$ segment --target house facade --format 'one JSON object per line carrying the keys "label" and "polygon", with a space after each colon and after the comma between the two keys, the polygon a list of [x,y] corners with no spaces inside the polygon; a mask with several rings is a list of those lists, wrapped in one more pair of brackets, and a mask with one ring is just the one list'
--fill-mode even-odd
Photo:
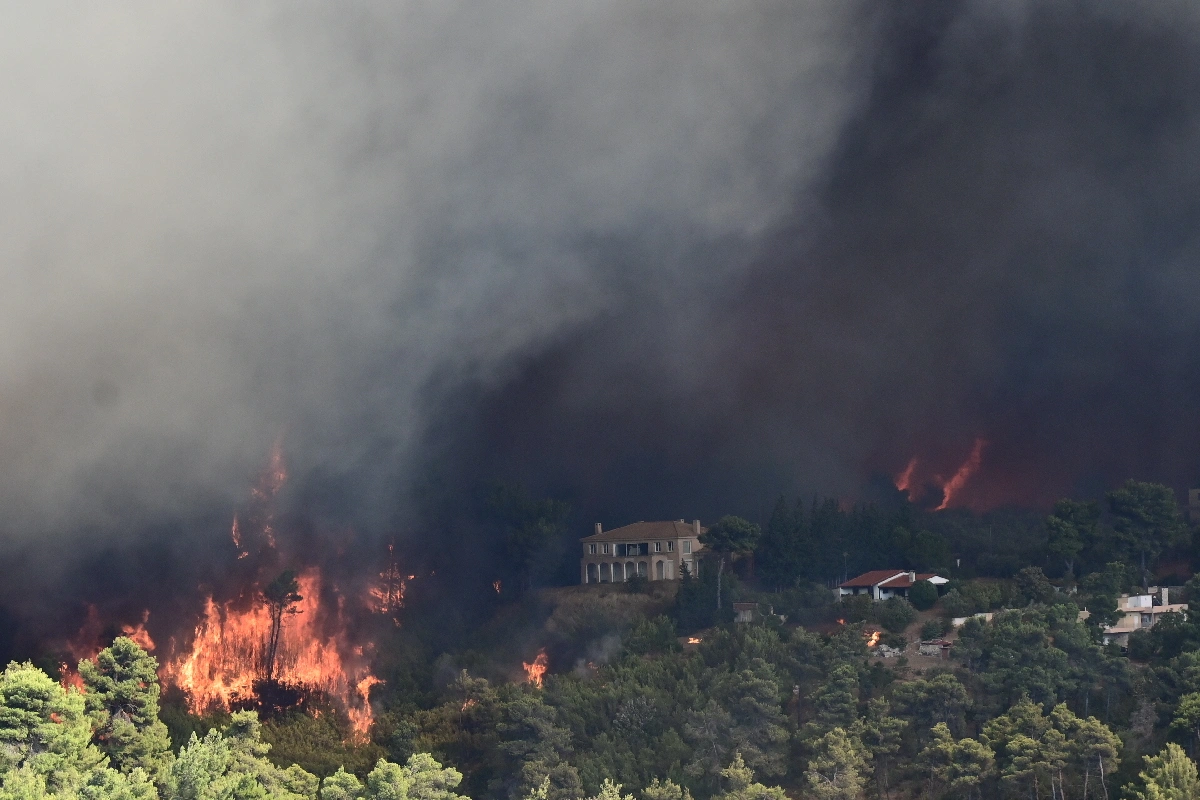
{"label": "house facade", "polygon": [[1188,604],[1170,604],[1168,587],[1150,587],[1148,594],[1138,595],[1123,595],[1118,598],[1117,609],[1122,615],[1115,625],[1103,628],[1103,640],[1105,644],[1115,643],[1123,648],[1127,646],[1130,634],[1136,630],[1152,628],[1166,613],[1185,613],[1188,609]]}
{"label": "house facade", "polygon": [[645,577],[649,580],[679,580],[685,567],[692,575],[696,574],[696,557],[703,549],[698,537],[708,529],[701,527],[699,519],[688,523],[683,520],[659,522],[639,522],[605,531],[599,522],[595,526],[595,534],[582,538],[581,583],[617,583],[626,581],[635,576]]}
{"label": "house facade", "polygon": [[839,585],[839,595],[844,596],[860,594],[870,595],[874,600],[882,600],[894,597],[907,597],[909,591],[914,583],[924,580],[936,585],[948,584],[948,579],[933,573],[917,573],[912,571],[890,570],[875,570],[860,575]]}

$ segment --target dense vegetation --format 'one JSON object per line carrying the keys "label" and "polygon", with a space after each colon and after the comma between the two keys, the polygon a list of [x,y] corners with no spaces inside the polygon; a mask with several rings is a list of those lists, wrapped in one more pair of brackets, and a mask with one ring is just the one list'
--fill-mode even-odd
{"label": "dense vegetation", "polygon": [[[721,555],[681,582],[537,589],[537,564],[519,564],[521,590],[452,647],[444,647],[445,620],[414,618],[380,644],[377,667],[386,681],[372,696],[379,715],[370,742],[353,743],[334,709],[259,719],[249,711],[203,720],[186,715],[175,698],[160,698],[154,659],[124,637],[79,669],[85,692],[70,691],[31,664],[11,664],[0,678],[0,798],[378,798],[554,800],[639,798],[643,800],[902,797],[1023,798],[1200,798],[1194,757],[1200,744],[1200,617],[1176,613],[1130,639],[1128,652],[1101,643],[1100,627],[1113,619],[1117,595],[1191,569],[1192,535],[1168,489],[1130,482],[1097,505],[1064,500],[1044,519],[1008,512],[990,515],[842,507],[826,501],[780,504],[762,527],[728,518],[709,539]],[[861,597],[837,601],[828,584],[848,572],[881,567],[936,569],[953,577],[948,586],[922,585],[912,599],[875,603]],[[918,655],[879,659],[867,635],[879,629],[891,646],[944,635],[955,640],[949,660]],[[539,648],[547,649],[552,669],[541,688],[526,682],[518,664]],[[752,623],[732,623],[731,599],[757,601],[760,612]],[[523,527],[519,508],[510,519],[515,538],[536,539],[545,521]],[[565,518],[562,506],[526,504],[533,513]],[[994,611],[952,630],[949,617]],[[1189,581],[1174,592],[1200,598],[1200,583]]]}

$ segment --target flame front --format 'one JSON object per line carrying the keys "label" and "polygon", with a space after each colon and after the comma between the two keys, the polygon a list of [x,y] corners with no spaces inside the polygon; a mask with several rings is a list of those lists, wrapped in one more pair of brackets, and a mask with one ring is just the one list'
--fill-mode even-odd
{"label": "flame front", "polygon": [[879,642],[882,634],[878,631],[873,631],[869,636],[866,641],[866,646],[869,648],[875,647]]}
{"label": "flame front", "polygon": [[[256,698],[255,682],[264,679],[264,663],[271,626],[270,610],[256,599],[245,610],[237,600],[219,604],[210,597],[206,601],[204,613],[194,631],[190,647],[162,665],[162,678],[187,692],[189,710],[195,714],[229,709]],[[319,569],[308,568],[298,578],[302,598],[282,628],[275,666],[275,678],[280,684],[317,690],[340,702],[346,710],[357,736],[365,735],[373,720],[369,699],[370,688],[380,682],[364,664],[347,664],[341,653],[352,652],[340,635],[326,636],[322,633],[321,585]]]}
{"label": "flame front", "polygon": [[538,688],[542,688],[544,683],[544,676],[547,670],[548,662],[548,658],[543,647],[539,652],[533,663],[527,663],[523,662],[523,667],[526,673],[527,682],[534,685]]}
{"label": "flame front", "polygon": [[986,441],[981,438],[976,438],[971,453],[968,458],[959,468],[955,474],[943,487],[943,501],[935,510],[939,511],[948,508],[955,496],[967,483],[980,466]]}

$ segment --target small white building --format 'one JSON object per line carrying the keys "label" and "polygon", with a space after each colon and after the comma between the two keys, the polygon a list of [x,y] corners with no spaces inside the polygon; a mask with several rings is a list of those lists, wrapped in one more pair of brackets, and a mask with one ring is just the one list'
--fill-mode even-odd
{"label": "small white building", "polygon": [[1137,595],[1121,595],[1118,599],[1117,609],[1123,616],[1116,624],[1103,630],[1103,639],[1105,644],[1116,643],[1123,648],[1127,646],[1130,634],[1136,630],[1152,628],[1165,613],[1185,613],[1188,609],[1188,604],[1170,604],[1168,587],[1150,587],[1147,594]]}
{"label": "small white building", "polygon": [[916,582],[924,580],[936,585],[948,584],[948,579],[932,573],[918,573],[911,571],[887,570],[874,570],[858,576],[839,585],[839,596],[846,596],[860,594],[868,594],[875,600],[883,600],[892,597],[907,597],[910,589]]}

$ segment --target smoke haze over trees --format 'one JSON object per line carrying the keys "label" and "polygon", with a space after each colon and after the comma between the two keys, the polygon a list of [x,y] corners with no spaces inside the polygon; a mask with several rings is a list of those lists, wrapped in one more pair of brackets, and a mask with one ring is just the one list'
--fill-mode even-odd
{"label": "smoke haze over trees", "polygon": [[1062,496],[1097,497],[1130,476],[1186,489],[1200,474],[1197,274],[1200,12],[1187,2],[963,2],[659,3],[643,10],[609,3],[295,5],[79,8],[42,4],[16,11],[0,34],[4,108],[0,170],[8,189],[0,218],[0,532],[13,598],[54,585],[41,604],[79,597],[81,581],[165,595],[226,535],[228,515],[280,436],[294,477],[285,500],[303,542],[329,542],[350,527],[363,538],[473,539],[484,534],[454,522],[482,484],[500,480],[571,500],[577,514],[606,521],[732,513],[761,518],[781,491],[871,499],[873,487],[917,457],[919,487],[946,481],[982,438],[982,462],[959,505],[1048,504]]}

